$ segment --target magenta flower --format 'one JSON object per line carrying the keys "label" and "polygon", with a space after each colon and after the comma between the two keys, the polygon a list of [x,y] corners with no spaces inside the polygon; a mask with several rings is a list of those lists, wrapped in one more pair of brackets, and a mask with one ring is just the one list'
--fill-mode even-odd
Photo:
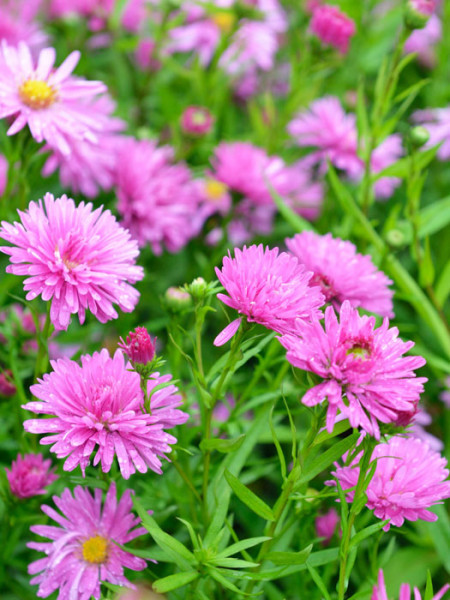
{"label": "magenta flower", "polygon": [[375,328],[375,317],[361,316],[347,301],[341,305],[339,322],[333,308],[329,306],[325,312],[325,330],[318,318],[310,322],[298,321],[296,334],[283,335],[279,340],[287,351],[287,360],[296,367],[319,375],[324,381],[307,391],[301,401],[307,406],[313,406],[328,400],[326,425],[328,432],[332,432],[338,411],[348,418],[352,427],[360,427],[378,439],[380,435],[378,421],[385,423],[394,423],[408,413],[414,413],[426,378],[416,377],[414,371],[426,363],[421,356],[402,356],[415,345],[412,341],[404,342],[398,338],[398,328],[389,328],[389,320],[385,318],[381,327]]}
{"label": "magenta flower", "polygon": [[[321,314],[319,310],[323,303],[324,299],[318,287],[310,287],[308,284],[312,275],[304,269],[293,256],[286,253],[280,253],[278,248],[270,249],[261,245],[234,249],[235,258],[231,258],[230,254],[223,259],[222,271],[216,267],[216,275],[230,296],[220,293],[216,296],[227,305],[244,315],[248,322],[255,322],[281,333],[287,333],[293,329],[296,321],[317,317]],[[242,321],[241,316],[228,325],[214,340],[214,344],[219,346],[227,342],[237,331]]]}
{"label": "magenta flower", "polygon": [[136,330],[130,332],[126,339],[126,344],[121,337],[120,340],[119,347],[123,350],[130,361],[134,363],[145,365],[153,360],[155,353],[155,347],[156,337],[153,341],[145,327],[136,327]]}
{"label": "magenta flower", "polygon": [[150,412],[144,412],[144,398],[140,385],[140,376],[131,370],[119,349],[111,359],[107,350],[103,349],[99,354],[81,356],[81,365],[66,358],[51,362],[53,372],[46,375],[29,389],[39,401],[31,401],[22,407],[38,414],[53,415],[51,419],[32,419],[24,422],[25,431],[38,434],[44,433],[51,434],[41,440],[41,444],[52,444],[51,450],[60,458],[67,458],[64,464],[64,470],[71,471],[79,465],[83,473],[89,464],[92,452],[97,449],[93,462],[94,467],[101,462],[103,472],[109,472],[116,454],[122,476],[127,479],[137,470],[143,474],[149,469],[162,474],[160,456],[164,459],[177,439],[164,431],[187,421],[188,415],[176,408],[182,404],[182,399],[175,384],[167,385],[152,393],[155,386],[171,381],[171,375],[160,376],[159,372],[152,373],[148,382],[147,392],[150,399]]}
{"label": "magenta flower", "polygon": [[337,526],[340,520],[340,518],[337,512],[333,507],[324,514],[318,515],[315,521],[315,525],[316,533],[318,537],[323,538],[323,545],[327,546],[331,541],[334,535]]}
{"label": "magenta flower", "polygon": [[326,301],[331,303],[338,310],[344,301],[348,300],[353,307],[361,307],[368,311],[391,318],[394,316],[392,300],[393,292],[388,286],[393,283],[386,275],[375,267],[370,256],[357,253],[357,249],[351,242],[332,237],[330,233],[322,236],[308,230],[285,240],[288,249],[308,271],[312,271],[314,275],[312,281],[315,285],[319,285]]}
{"label": "magenta flower", "polygon": [[317,36],[323,43],[334,47],[344,54],[348,53],[350,38],[355,34],[356,30],[354,21],[350,18],[337,7],[325,4],[317,6],[313,13],[310,25],[311,32]]}
{"label": "magenta flower", "polygon": [[157,147],[155,143],[147,140],[141,141],[130,139],[121,145],[118,157],[117,180],[118,210],[122,217],[124,225],[142,247],[149,242],[155,254],[162,254],[164,245],[169,252],[179,252],[197,233],[195,216],[199,207],[200,199],[196,182],[192,179],[190,171],[184,163],[173,164],[173,149],[167,146]]}
{"label": "magenta flower", "polygon": [[[427,509],[450,496],[450,481],[446,481],[450,471],[446,468],[446,459],[430,449],[428,444],[417,439],[394,436],[386,443],[377,444],[372,455],[372,461],[376,460],[376,468],[374,476],[367,489],[367,507],[372,510],[377,518],[390,521],[383,527],[386,532],[390,525],[401,527],[405,520],[414,521],[420,519],[431,522],[437,520],[438,516]],[[359,475],[358,458],[354,463],[348,466],[337,466],[333,474],[338,480],[344,491],[356,485]],[[347,501],[353,501],[354,491],[347,493]],[[331,480],[327,485],[336,485]]]}
{"label": "magenta flower", "polygon": [[144,527],[136,527],[141,521],[131,513],[132,503],[130,490],[126,490],[118,502],[116,496],[116,485],[112,482],[102,506],[102,491],[96,487],[93,497],[88,489],[77,486],[73,494],[67,487],[60,497],[54,495],[53,500],[61,514],[48,505],[42,505],[42,511],[58,525],[35,525],[30,528],[32,532],[44,538],[49,538],[51,542],[28,542],[27,547],[44,553],[45,557],[39,559],[29,565],[28,573],[35,576],[30,582],[34,585],[39,585],[38,596],[45,598],[58,590],[57,600],[90,600],[92,595],[96,600],[100,599],[100,582],[105,581],[117,585],[135,588],[124,576],[124,567],[138,572],[146,568],[146,561],[123,550],[119,547],[146,533]]}
{"label": "magenta flower", "polygon": [[21,499],[32,497],[38,495],[45,494],[45,487],[49,485],[58,478],[51,469],[51,463],[50,459],[44,460],[43,454],[29,454],[22,457],[18,455],[15,461],[12,461],[11,470],[5,468],[7,476],[12,494]]}
{"label": "magenta flower", "polygon": [[[383,572],[380,568],[378,578],[378,584],[374,586],[372,593],[371,600],[389,600],[387,594]],[[406,583],[401,585],[399,595],[399,600],[411,600],[411,592],[410,585]],[[440,600],[449,589],[450,585],[446,583],[430,600]],[[422,600],[421,594],[416,586],[414,589],[414,600]]]}
{"label": "magenta flower", "polygon": [[70,76],[79,60],[81,54],[76,51],[71,53],[59,68],[54,69],[56,54],[54,48],[47,48],[41,51],[35,67],[29,47],[21,41],[17,48],[2,43],[0,54],[0,62],[4,63],[0,71],[0,118],[14,117],[14,121],[8,130],[7,135],[13,135],[28,125],[32,136],[38,142],[47,142],[64,154],[70,154],[69,139],[87,139],[96,140],[97,122],[86,109],[86,100],[107,90],[102,82],[88,81]]}
{"label": "magenta flower", "polygon": [[200,106],[189,106],[184,111],[181,118],[181,127],[184,132],[190,135],[198,136],[202,136],[210,132],[213,124],[213,118],[210,112],[207,108]]}
{"label": "magenta flower", "polygon": [[84,322],[86,309],[90,310],[101,323],[118,317],[112,303],[117,303],[124,312],[132,312],[140,295],[127,281],[134,283],[143,278],[143,268],[135,265],[135,259],[139,253],[136,242],[132,241],[128,232],[121,227],[109,210],[103,211],[101,207],[94,210],[92,204],[81,202],[78,206],[64,195],[56,200],[48,193],[41,202],[30,202],[27,212],[18,211],[22,223],[13,224],[2,222],[0,237],[12,243],[12,247],[0,247],[0,251],[10,256],[11,265],[7,267],[7,272],[26,277],[23,288],[28,292],[26,299],[31,300],[40,295],[44,301],[51,300],[50,318],[56,329],[67,329],[71,314],[78,314],[80,322]]}

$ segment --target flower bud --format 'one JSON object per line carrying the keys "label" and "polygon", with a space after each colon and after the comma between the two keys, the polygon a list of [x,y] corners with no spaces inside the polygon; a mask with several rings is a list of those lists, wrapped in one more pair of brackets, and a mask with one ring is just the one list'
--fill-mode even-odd
{"label": "flower bud", "polygon": [[413,144],[416,148],[419,148],[426,144],[429,141],[430,137],[429,131],[425,127],[421,126],[416,126],[411,129],[411,140]]}
{"label": "flower bud", "polygon": [[172,309],[173,312],[180,312],[187,308],[191,305],[192,301],[190,294],[179,287],[169,287],[165,294],[165,303],[168,308]]}
{"label": "flower bud", "polygon": [[386,243],[393,248],[398,248],[404,245],[406,241],[404,233],[399,229],[391,229],[385,234]]}
{"label": "flower bud", "polygon": [[15,461],[12,461],[11,470],[6,469],[7,478],[10,485],[11,493],[18,498],[23,499],[46,493],[44,488],[58,478],[51,469],[51,461],[48,459],[45,461],[42,454],[29,454],[22,457],[18,455]]}
{"label": "flower bud", "polygon": [[405,12],[405,25],[411,29],[419,29],[424,28],[432,14],[433,14],[436,8],[436,0],[407,0]]}
{"label": "flower bud", "polygon": [[186,286],[186,289],[195,301],[204,298],[208,288],[208,285],[202,277],[198,277],[192,281],[192,283]]}
{"label": "flower bud", "polygon": [[129,333],[126,339],[126,344],[121,337],[119,346],[125,353],[130,361],[130,362],[145,365],[152,361],[155,355],[155,345],[156,337],[153,341],[145,327],[137,327],[135,330]]}
{"label": "flower bud", "polygon": [[189,106],[184,111],[181,118],[181,126],[184,133],[195,136],[202,136],[210,132],[213,124],[213,118],[210,112],[207,108],[200,106]]}

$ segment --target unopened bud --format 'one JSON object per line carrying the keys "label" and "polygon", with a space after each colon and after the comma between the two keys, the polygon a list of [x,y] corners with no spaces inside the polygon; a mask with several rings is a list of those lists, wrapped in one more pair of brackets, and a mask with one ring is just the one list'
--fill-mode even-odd
{"label": "unopened bud", "polygon": [[187,308],[191,305],[192,301],[190,294],[181,288],[179,287],[169,287],[165,294],[165,302],[167,307],[171,309],[175,312],[179,312]]}
{"label": "unopened bud", "polygon": [[213,124],[213,117],[208,109],[201,106],[189,106],[184,111],[181,118],[181,126],[183,131],[189,135],[198,136],[204,135],[210,132]]}
{"label": "unopened bud", "polygon": [[415,147],[420,148],[428,142],[430,138],[430,133],[425,127],[421,126],[416,126],[411,129],[411,140]]}
{"label": "unopened bud", "polygon": [[432,14],[435,12],[436,6],[436,0],[407,0],[405,11],[405,23],[408,28],[413,29],[419,29],[424,28]]}
{"label": "unopened bud", "polygon": [[153,341],[145,327],[137,327],[135,330],[129,333],[126,339],[126,344],[121,337],[120,340],[119,346],[125,353],[130,361],[130,362],[138,364],[145,365],[151,362],[155,355],[155,347],[156,337]]}
{"label": "unopened bud", "polygon": [[397,229],[390,229],[386,234],[385,239],[389,246],[396,248],[402,247],[405,243],[405,235],[401,230]]}
{"label": "unopened bud", "polygon": [[208,285],[202,277],[198,277],[192,281],[192,283],[186,286],[186,289],[191,296],[194,300],[198,300],[204,298],[208,287]]}

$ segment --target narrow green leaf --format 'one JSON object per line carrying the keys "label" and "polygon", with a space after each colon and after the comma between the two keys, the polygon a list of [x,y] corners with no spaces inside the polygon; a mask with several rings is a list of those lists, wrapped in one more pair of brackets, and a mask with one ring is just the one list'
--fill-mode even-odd
{"label": "narrow green leaf", "polygon": [[427,573],[427,582],[425,592],[424,600],[432,600],[432,599],[434,595],[433,591],[433,587],[430,570],[428,570]]}
{"label": "narrow green leaf", "polygon": [[262,537],[257,537],[245,539],[235,543],[229,546],[217,555],[217,557],[227,557],[247,549],[253,547],[266,541],[272,538],[265,536],[260,536]]}
{"label": "narrow green leaf", "polygon": [[200,444],[200,448],[202,451],[209,450],[216,450],[221,453],[229,453],[235,451],[240,448],[245,438],[245,433],[236,438],[230,439],[215,438],[202,440]]}
{"label": "narrow green leaf", "polygon": [[243,484],[230,472],[226,469],[225,474],[225,478],[228,483],[237,497],[256,514],[269,521],[273,521],[275,519],[271,508],[262,500],[248,488]]}
{"label": "narrow green leaf", "polygon": [[314,228],[309,221],[303,218],[293,210],[279,194],[271,187],[269,182],[268,186],[273,200],[277,207],[279,212],[286,222],[292,227],[295,232],[310,231],[314,231]]}
{"label": "narrow green leaf", "polygon": [[435,288],[435,292],[436,298],[440,306],[444,305],[450,293],[450,258],[446,264],[440,276],[437,281]]}
{"label": "narrow green leaf", "polygon": [[450,222],[450,196],[433,203],[419,211],[419,237],[422,238],[432,235],[447,226]]}
{"label": "narrow green leaf", "polygon": [[224,587],[230,590],[239,594],[243,594],[244,593],[232,583],[223,575],[216,569],[212,568],[208,571],[209,575]]}
{"label": "narrow green leaf", "polygon": [[165,593],[179,588],[184,586],[193,581],[199,577],[199,573],[196,571],[186,571],[188,572],[179,573],[162,578],[156,581],[152,584],[152,588],[158,593]]}
{"label": "narrow green leaf", "polygon": [[314,458],[306,461],[303,472],[298,484],[300,485],[309,481],[328,468],[332,463],[341,458],[343,454],[352,448],[356,443],[359,437],[359,432],[355,432],[334,444],[333,446]]}
{"label": "narrow green leaf", "polygon": [[388,520],[386,520],[367,527],[357,533],[356,535],[351,538],[350,542],[349,547],[357,546],[365,539],[371,536],[378,531],[388,523]]}
{"label": "narrow green leaf", "polygon": [[310,555],[313,547],[312,544],[307,547],[301,551],[297,552],[272,552],[267,554],[265,558],[273,563],[278,566],[287,565],[301,565],[305,563]]}
{"label": "narrow green leaf", "polygon": [[435,275],[434,263],[431,254],[431,250],[428,236],[425,240],[423,258],[422,262],[420,263],[419,274],[419,278],[420,284],[424,287],[431,286],[433,283]]}
{"label": "narrow green leaf", "polygon": [[307,563],[306,565],[309,572],[312,578],[321,592],[322,592],[323,596],[326,600],[331,600],[331,598],[326,586],[318,572],[310,565]]}
{"label": "narrow green leaf", "polygon": [[349,421],[346,419],[335,424],[331,433],[329,433],[326,429],[317,435],[313,443],[313,447],[319,445],[343,433],[351,428]]}
{"label": "narrow green leaf", "polygon": [[222,568],[239,568],[237,569],[246,568],[253,568],[259,566],[259,563],[257,563],[245,560],[233,558],[228,558],[230,557],[224,558],[216,557],[208,562],[209,563]]}

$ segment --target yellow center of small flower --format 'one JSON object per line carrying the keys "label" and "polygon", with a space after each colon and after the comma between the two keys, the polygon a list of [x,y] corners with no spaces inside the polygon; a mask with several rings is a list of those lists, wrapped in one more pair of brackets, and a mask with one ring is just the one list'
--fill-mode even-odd
{"label": "yellow center of small flower", "polygon": [[347,351],[347,355],[350,355],[356,358],[360,358],[364,359],[370,356],[370,351],[367,349],[361,346],[355,345]]}
{"label": "yellow center of small flower", "polygon": [[100,535],[90,538],[83,543],[82,547],[82,551],[83,559],[89,563],[98,564],[104,563],[107,557],[108,549],[108,541]]}
{"label": "yellow center of small flower", "polygon": [[31,80],[31,79],[24,82],[19,88],[19,94],[20,98],[24,104],[33,109],[38,110],[47,108],[55,102],[56,98],[56,91],[44,81],[40,80]]}
{"label": "yellow center of small flower", "polygon": [[223,33],[229,33],[231,30],[235,21],[235,16],[232,12],[222,11],[218,12],[212,16],[212,20]]}
{"label": "yellow center of small flower", "polygon": [[226,185],[214,179],[207,179],[205,187],[206,194],[210,200],[218,200],[226,193],[227,189]]}

